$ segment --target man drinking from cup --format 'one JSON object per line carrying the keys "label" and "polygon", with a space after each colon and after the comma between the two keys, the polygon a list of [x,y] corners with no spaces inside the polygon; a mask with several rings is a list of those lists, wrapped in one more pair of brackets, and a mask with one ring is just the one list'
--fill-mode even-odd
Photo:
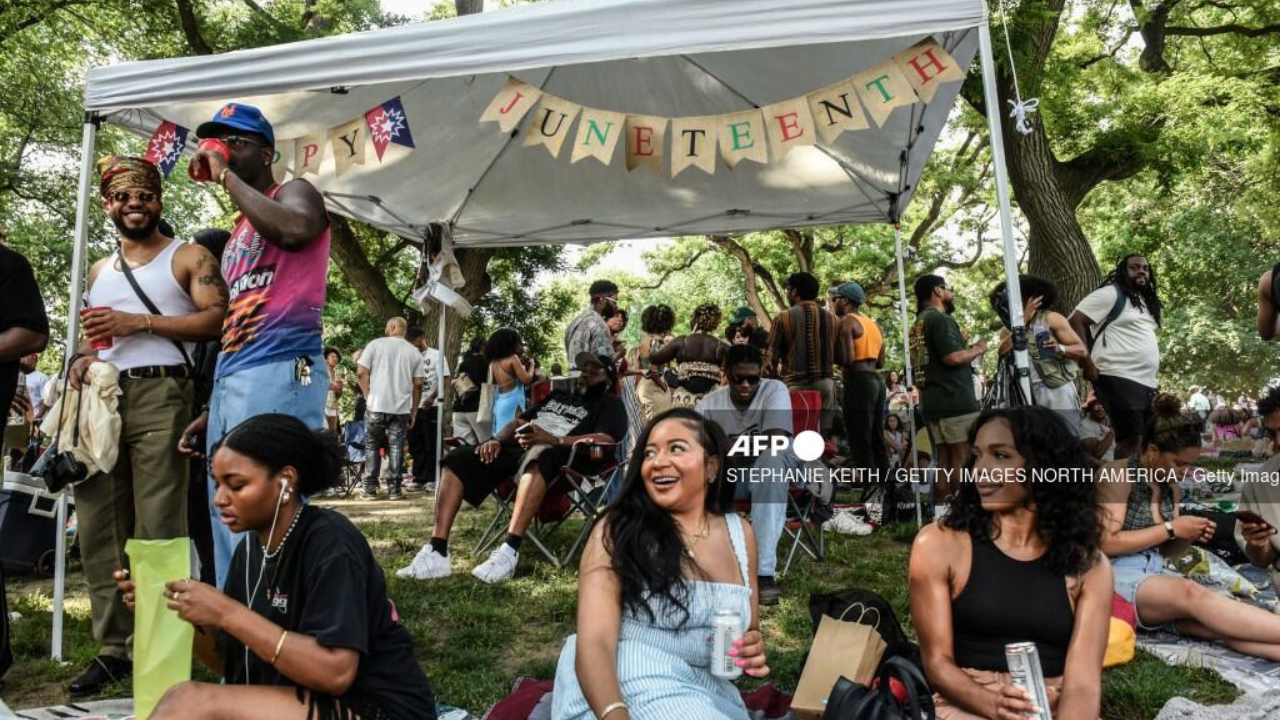
{"label": "man drinking from cup", "polygon": [[72,387],[80,387],[91,364],[102,361],[119,369],[121,430],[118,460],[113,470],[89,478],[75,489],[84,570],[89,586],[94,635],[100,645],[99,655],[69,686],[73,697],[96,694],[109,682],[127,677],[132,669],[126,653],[126,638],[133,633],[133,619],[119,599],[112,573],[123,568],[124,544],[128,538],[167,539],[187,535],[188,466],[175,447],[191,415],[194,387],[189,344],[219,337],[228,294],[215,258],[203,247],[167,237],[158,230],[162,209],[161,174],[151,162],[136,157],[108,156],[98,163],[104,208],[119,233],[118,250],[94,264],[89,273],[87,309],[81,314],[85,339],[69,374]]}

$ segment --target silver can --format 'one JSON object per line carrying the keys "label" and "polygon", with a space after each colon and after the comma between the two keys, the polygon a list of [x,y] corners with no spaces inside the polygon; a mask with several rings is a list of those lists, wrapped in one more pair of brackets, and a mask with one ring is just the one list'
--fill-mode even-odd
{"label": "silver can", "polygon": [[728,655],[733,648],[733,643],[742,638],[745,630],[741,614],[734,610],[719,610],[713,622],[713,629],[710,672],[714,677],[734,680],[743,674],[743,670],[735,664],[739,658]]}
{"label": "silver can", "polygon": [[1006,658],[1012,683],[1025,691],[1030,699],[1041,711],[1037,714],[1027,716],[1040,720],[1051,720],[1048,697],[1041,665],[1036,644],[1029,642],[1006,644]]}

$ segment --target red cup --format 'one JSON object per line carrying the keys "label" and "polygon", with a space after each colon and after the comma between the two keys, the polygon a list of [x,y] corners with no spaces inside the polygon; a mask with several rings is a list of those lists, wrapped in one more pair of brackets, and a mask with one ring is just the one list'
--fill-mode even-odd
{"label": "red cup", "polygon": [[[188,175],[195,182],[206,182],[211,180],[211,174],[207,162],[197,157],[193,157],[188,164]],[[224,142],[215,138],[208,138],[201,141],[197,147],[197,152],[204,151],[213,151],[221,155],[226,163],[230,163],[231,155],[230,150]]]}
{"label": "red cup", "polygon": [[[113,345],[113,338],[109,336],[104,337],[89,337],[92,349],[97,350],[101,350],[110,349]],[[88,307],[81,310],[80,315],[82,323],[88,313],[97,310],[110,310],[111,307],[99,306],[97,307]]]}

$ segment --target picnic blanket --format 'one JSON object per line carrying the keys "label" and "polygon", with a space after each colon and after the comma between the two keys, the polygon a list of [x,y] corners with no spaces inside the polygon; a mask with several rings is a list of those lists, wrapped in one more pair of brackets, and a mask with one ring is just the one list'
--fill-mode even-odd
{"label": "picnic blanket", "polygon": [[[481,720],[550,720],[553,681],[521,677],[514,682],[511,694],[495,703]],[[753,691],[745,691],[741,693],[751,720],[792,720],[790,709],[791,697],[769,683]]]}
{"label": "picnic blanket", "polygon": [[[102,701],[78,703],[15,712],[16,717],[22,720],[134,720],[133,699],[115,699]],[[474,716],[466,711],[440,704],[437,708],[439,720],[474,720]],[[5,717],[0,711],[0,720]]]}
{"label": "picnic blanket", "polygon": [[1244,695],[1229,705],[1205,706],[1183,697],[1176,697],[1170,700],[1156,716],[1155,720],[1268,720],[1272,718],[1280,717],[1280,692],[1272,691],[1262,695]]}

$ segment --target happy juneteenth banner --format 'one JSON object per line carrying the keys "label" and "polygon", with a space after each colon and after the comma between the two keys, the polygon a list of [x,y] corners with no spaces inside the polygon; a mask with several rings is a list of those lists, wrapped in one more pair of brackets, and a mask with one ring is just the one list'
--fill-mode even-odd
{"label": "happy juneteenth banner", "polygon": [[547,93],[511,75],[480,117],[480,122],[496,122],[502,134],[511,133],[527,115],[533,114],[522,143],[526,147],[542,146],[557,159],[567,143],[571,145],[569,158],[571,165],[589,157],[609,167],[619,145],[623,145],[626,171],[648,166],[660,175],[667,169],[673,178],[691,166],[714,175],[717,155],[730,171],[746,160],[764,164],[782,159],[792,148],[833,143],[842,133],[882,126],[896,108],[922,101],[931,102],[942,83],[964,80],[964,73],[951,55],[931,37],[870,69],[803,96],[756,109],[716,116],[673,118],[623,113],[587,107]]}
{"label": "happy juneteenth banner", "polygon": [[[308,173],[317,174],[328,153],[332,152],[336,174],[341,176],[354,165],[365,166],[368,148],[371,144],[378,163],[382,163],[390,147],[397,146],[411,150],[416,146],[401,99],[397,96],[352,119],[321,132],[301,137],[277,139],[272,169],[276,181],[281,182],[290,170],[296,179]],[[152,134],[145,157],[158,165],[167,178],[184,150],[190,131],[186,128],[164,120]]]}

